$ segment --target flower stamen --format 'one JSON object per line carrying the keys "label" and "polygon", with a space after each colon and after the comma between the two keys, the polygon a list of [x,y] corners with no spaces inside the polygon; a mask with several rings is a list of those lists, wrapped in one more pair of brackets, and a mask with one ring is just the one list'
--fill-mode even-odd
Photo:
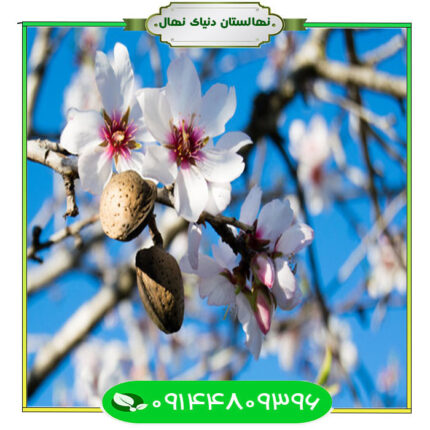
{"label": "flower stamen", "polygon": [[182,164],[193,164],[203,156],[201,149],[209,142],[209,137],[204,136],[204,131],[200,128],[194,125],[195,114],[193,114],[189,123],[184,119],[182,119],[177,126],[171,120],[170,125],[171,130],[168,139],[169,143],[165,146],[172,150],[172,154],[178,166]]}
{"label": "flower stamen", "polygon": [[104,110],[102,112],[104,123],[100,131],[101,137],[104,141],[98,145],[101,147],[106,148],[107,154],[109,158],[113,158],[116,168],[118,165],[118,161],[120,156],[126,159],[130,158],[131,154],[131,150],[138,149],[141,147],[134,139],[137,128],[133,122],[129,122],[130,107],[129,107],[121,118],[117,112],[113,112],[111,116]]}

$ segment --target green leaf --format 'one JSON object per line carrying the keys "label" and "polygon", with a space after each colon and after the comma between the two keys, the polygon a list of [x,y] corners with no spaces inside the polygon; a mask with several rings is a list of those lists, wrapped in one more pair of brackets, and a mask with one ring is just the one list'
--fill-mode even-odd
{"label": "green leaf", "polygon": [[115,393],[114,397],[113,395],[113,400],[117,405],[122,406],[126,406],[130,407],[133,406],[134,402],[133,398],[132,398],[129,396],[122,394],[118,393]]}

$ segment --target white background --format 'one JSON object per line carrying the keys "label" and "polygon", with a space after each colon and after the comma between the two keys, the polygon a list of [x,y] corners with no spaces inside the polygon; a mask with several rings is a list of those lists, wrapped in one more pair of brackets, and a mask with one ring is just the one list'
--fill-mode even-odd
{"label": "white background", "polygon": [[[133,426],[100,413],[21,413],[21,390],[22,384],[21,369],[21,293],[22,289],[21,268],[21,36],[19,21],[118,21],[125,17],[143,18],[157,12],[159,6],[167,5],[169,1],[152,0],[151,2],[106,0],[99,1],[77,0],[70,2],[48,0],[16,1],[2,2],[2,13],[0,64],[0,107],[1,111],[0,130],[1,183],[0,206],[1,228],[0,265],[0,326],[1,330],[0,369],[0,426],[4,428],[53,429],[59,427],[63,430],[80,426],[84,429],[93,426],[101,429],[122,428]],[[366,414],[331,414],[316,422],[300,425],[306,427],[338,429],[385,428],[428,428],[429,418],[429,316],[429,248],[428,244],[430,148],[429,134],[430,96],[428,83],[430,79],[429,54],[429,14],[425,8],[425,2],[373,0],[348,1],[332,0],[283,1],[263,0],[263,5],[271,7],[273,12],[284,17],[297,18],[306,17],[309,22],[413,22],[413,159],[413,313],[413,414]],[[248,425],[223,424],[222,429]],[[161,425],[145,425],[154,428]]]}

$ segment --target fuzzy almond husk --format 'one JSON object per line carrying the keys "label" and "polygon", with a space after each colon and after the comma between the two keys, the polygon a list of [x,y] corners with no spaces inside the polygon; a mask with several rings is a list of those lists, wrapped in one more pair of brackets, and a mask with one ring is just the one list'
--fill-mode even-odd
{"label": "fuzzy almond husk", "polygon": [[152,212],[156,196],[156,185],[151,181],[144,180],[137,172],[131,170],[114,175],[104,189],[100,201],[100,219],[103,230],[108,237],[121,241],[129,241],[133,239],[143,230],[147,223],[148,215]]}
{"label": "fuzzy almond husk", "polygon": [[179,266],[174,257],[169,254],[158,244],[148,249],[141,249],[136,255],[136,263],[137,283],[140,296],[145,308],[153,322],[165,333],[173,333],[178,331],[181,327],[184,316],[184,292],[182,276]]}

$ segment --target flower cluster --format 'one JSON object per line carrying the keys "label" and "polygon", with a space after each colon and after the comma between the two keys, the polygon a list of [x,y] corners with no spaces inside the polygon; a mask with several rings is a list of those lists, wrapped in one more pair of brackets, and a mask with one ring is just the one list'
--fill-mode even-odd
{"label": "flower cluster", "polygon": [[305,224],[296,222],[293,212],[288,201],[274,200],[264,205],[258,215],[263,191],[256,185],[251,190],[241,208],[240,221],[254,227],[252,232],[235,232],[237,239],[245,244],[251,255],[250,259],[237,256],[228,245],[220,241],[218,245],[212,247],[213,258],[202,254],[197,254],[201,234],[198,227],[191,225],[189,231],[189,253],[181,262],[181,267],[184,272],[197,274],[200,278],[199,286],[200,296],[208,299],[208,304],[222,306],[228,305],[237,311],[237,316],[246,334],[246,343],[255,358],[259,356],[264,336],[270,329],[274,309],[276,306],[289,311],[299,303],[301,296],[292,267],[295,254],[313,241],[313,230]]}
{"label": "flower cluster", "polygon": [[182,55],[172,61],[167,71],[167,85],[162,88],[145,88],[137,90],[128,52],[124,45],[116,43],[112,59],[98,51],[95,56],[95,79],[103,107],[101,111],[69,109],[68,122],[61,136],[61,143],[68,152],[78,155],[78,169],[83,188],[94,193],[100,193],[110,179],[114,171],[134,170],[142,176],[172,187],[174,207],[178,214],[190,222],[188,254],[183,260],[183,271],[201,275],[200,295],[213,305],[229,305],[235,309],[246,334],[246,343],[256,359],[259,355],[264,335],[269,331],[275,306],[290,310],[299,303],[301,295],[294,274],[294,255],[313,240],[313,229],[296,220],[288,200],[274,200],[260,208],[262,192],[256,185],[250,192],[241,208],[240,221],[253,227],[246,231],[234,232],[236,239],[249,252],[240,259],[225,242],[213,247],[213,258],[197,254],[202,230],[195,224],[204,210],[214,215],[224,210],[230,202],[232,181],[241,175],[244,169],[243,159],[237,152],[244,146],[252,143],[247,135],[237,131],[224,133],[226,125],[236,110],[236,91],[222,84],[215,84],[203,95],[200,81],[195,67],[187,57]]}
{"label": "flower cluster", "polygon": [[[203,96],[197,71],[191,61],[183,55],[173,61],[167,71],[168,82],[165,88],[146,88],[137,90],[128,52],[124,45],[116,43],[112,62],[104,53],[97,51],[95,59],[95,71],[97,87],[103,104],[102,112],[69,109],[67,116],[68,122],[61,136],[61,143],[66,150],[79,156],[78,168],[83,188],[95,194],[101,193],[112,174],[114,167],[117,172],[135,170],[143,177],[159,181],[166,185],[173,185],[174,206],[179,215],[190,221],[197,221],[203,210],[216,214],[224,210],[230,202],[231,188],[230,182],[239,177],[244,169],[243,158],[236,152],[244,146],[252,143],[248,136],[241,132],[225,133],[225,125],[237,109],[235,90],[222,84],[214,84]],[[215,144],[212,138],[222,135]]]}

